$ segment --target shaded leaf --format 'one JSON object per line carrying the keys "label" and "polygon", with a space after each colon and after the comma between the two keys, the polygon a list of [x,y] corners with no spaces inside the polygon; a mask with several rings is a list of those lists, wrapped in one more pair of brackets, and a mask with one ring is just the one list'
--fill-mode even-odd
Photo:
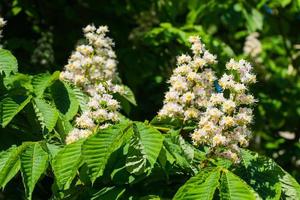
{"label": "shaded leaf", "polygon": [[58,111],[62,114],[63,114],[66,120],[71,120],[77,113],[79,108],[79,104],[75,94],[73,90],[66,84],[60,81],[57,81],[52,85],[51,90],[52,98],[53,98],[55,105]]}
{"label": "shaded leaf", "polygon": [[14,146],[9,149],[6,151],[2,151],[0,154],[0,185],[4,190],[5,185],[14,177],[19,170],[20,168],[20,160],[19,158],[20,154],[28,144],[25,144],[25,143],[18,147],[16,147]]}
{"label": "shaded leaf", "polygon": [[32,85],[35,93],[37,97],[42,97],[46,88],[50,86],[53,82],[59,78],[59,76],[60,72],[57,71],[52,74],[52,75],[48,73],[44,73],[33,76],[32,81]]}
{"label": "shaded leaf", "polygon": [[0,109],[1,117],[1,121],[2,127],[3,127],[7,126],[12,119],[29,103],[32,97],[33,96],[15,96],[13,97],[8,97],[4,99],[0,102],[1,110]]}

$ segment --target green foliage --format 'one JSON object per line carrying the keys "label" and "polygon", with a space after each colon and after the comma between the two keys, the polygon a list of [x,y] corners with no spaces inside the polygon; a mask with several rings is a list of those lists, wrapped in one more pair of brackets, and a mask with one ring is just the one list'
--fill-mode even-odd
{"label": "green foliage", "polygon": [[20,146],[21,147],[16,147],[14,146],[5,152],[1,152],[0,159],[0,183],[2,190],[6,185],[16,174],[19,171],[20,167],[19,153],[23,150],[24,147]]}
{"label": "green foliage", "polygon": [[220,183],[220,199],[229,200],[234,200],[245,199],[254,200],[256,199],[256,195],[254,191],[242,180],[237,176],[229,171],[226,171],[222,173],[222,175]]}
{"label": "green foliage", "polygon": [[128,137],[132,134],[132,130],[126,122],[125,124],[120,124],[99,132],[89,138],[84,142],[82,152],[83,158],[87,165],[89,172],[88,172],[92,182],[93,182],[100,176],[102,176],[106,165],[111,154],[121,146]]}
{"label": "green foliage", "polygon": [[126,168],[130,173],[135,174],[140,174],[145,172],[148,167],[152,168],[153,167],[160,152],[163,144],[163,137],[160,132],[153,128],[149,126],[142,123],[134,123],[133,126],[133,135],[130,142],[126,163]]}
{"label": "green foliage", "polygon": [[187,199],[191,200],[198,199],[200,200],[205,199],[213,199],[213,198],[215,191],[219,185],[218,181],[220,177],[220,172],[222,171],[218,168],[215,168],[211,169],[200,171],[200,173],[193,177],[184,184],[177,192],[173,199],[175,200],[182,199]]}
{"label": "green foliage", "polygon": [[40,98],[44,96],[43,95],[46,89],[47,88],[56,80],[57,80],[59,76],[59,72],[55,72],[51,75],[48,73],[39,74],[34,76],[33,76],[32,80],[32,84],[34,92],[36,95],[36,96]]}
{"label": "green foliage", "polygon": [[44,100],[39,98],[34,98],[34,109],[36,113],[36,115],[41,125],[43,130],[47,129],[50,133],[51,132],[56,124],[59,114],[57,110],[50,105]]}
{"label": "green foliage", "polygon": [[0,48],[0,71],[1,75],[3,73],[7,76],[8,76],[12,73],[13,73],[17,72],[18,68],[18,66],[17,59],[12,55],[10,51]]}
{"label": "green foliage", "polygon": [[238,168],[236,173],[240,176],[244,178],[246,182],[254,188],[256,188],[256,190],[260,195],[264,199],[279,199],[280,197],[290,199],[296,199],[299,195],[300,189],[299,185],[294,178],[293,178],[285,171],[272,160],[263,156],[260,156],[257,154],[243,149],[242,154],[242,166]]}
{"label": "green foliage", "polygon": [[1,121],[2,127],[3,127],[7,126],[14,117],[29,103],[32,97],[33,96],[27,96],[29,97],[23,96],[15,96],[11,97],[7,97],[3,99],[0,103],[1,113]]}
{"label": "green foliage", "polygon": [[[299,31],[300,2],[288,0],[213,1],[195,0],[184,1],[174,0],[139,1],[78,1],[76,5],[66,1],[56,0],[40,3],[35,1],[5,0],[0,3],[1,13],[9,23],[4,29],[3,47],[11,50],[18,60],[8,50],[0,49],[0,106],[1,138],[5,139],[1,144],[0,163],[0,185],[3,190],[0,196],[6,199],[22,199],[19,191],[22,177],[25,191],[24,197],[30,199],[151,199],[298,199],[300,195],[299,174],[300,144],[300,120]],[[217,158],[208,158],[205,146],[196,148],[189,143],[189,133],[195,128],[193,124],[186,126],[176,118],[159,120],[155,115],[162,104],[163,95],[166,90],[166,83],[175,64],[175,58],[189,47],[188,36],[198,34],[213,53],[218,55],[219,63],[214,67],[218,74],[223,70],[224,63],[232,57],[249,59],[253,65],[258,76],[258,86],[254,88],[254,95],[259,101],[255,109],[254,136],[250,148],[276,160],[281,166],[271,159],[248,150],[241,150],[241,163],[232,163],[228,160]],[[94,133],[87,138],[68,145],[64,142],[67,135],[74,127],[74,118],[87,109],[88,96],[78,88],[59,80],[59,74],[75,44],[81,37],[81,28],[91,22],[97,25],[108,25],[111,30],[111,35],[115,42],[120,76],[125,84],[125,94],[114,94],[122,105],[122,121],[106,129],[95,128]],[[256,59],[242,51],[247,36],[254,32],[258,32],[262,50]],[[40,45],[40,40],[46,31],[53,34],[53,40]],[[151,122],[138,122],[154,118]],[[288,130],[290,134],[280,134]],[[62,7],[64,12],[58,12]],[[44,62],[51,60],[50,64]]]}
{"label": "green foliage", "polygon": [[66,120],[71,120],[77,113],[79,108],[79,104],[74,91],[72,90],[70,86],[69,86],[65,83],[58,81],[56,81],[51,87],[51,93],[55,106],[59,112],[63,115]]}
{"label": "green foliage", "polygon": [[25,150],[21,153],[20,157],[21,163],[21,170],[24,184],[26,193],[27,200],[32,198],[32,193],[36,184],[40,177],[45,171],[48,165],[48,156],[47,152],[44,151],[41,145],[41,144],[36,142],[28,145]]}
{"label": "green foliage", "polygon": [[82,140],[79,141],[74,143],[66,146],[60,150],[59,151],[54,157],[52,164],[53,171],[55,175],[57,187],[63,189],[67,189],[71,186],[72,181],[76,175],[77,171],[82,163],[81,146],[83,142]]}

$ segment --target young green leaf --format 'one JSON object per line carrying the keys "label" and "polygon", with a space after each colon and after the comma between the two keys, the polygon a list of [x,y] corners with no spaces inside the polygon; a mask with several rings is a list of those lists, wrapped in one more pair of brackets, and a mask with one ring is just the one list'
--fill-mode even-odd
{"label": "young green leaf", "polygon": [[48,164],[48,156],[47,152],[45,152],[40,144],[41,143],[36,142],[28,145],[24,151],[22,153],[20,157],[21,163],[21,169],[23,180],[25,187],[26,196],[27,200],[32,198],[32,193],[34,189],[37,182],[42,174],[44,173],[47,168]]}
{"label": "young green leaf", "polygon": [[184,199],[189,200],[209,200],[213,199],[215,191],[219,185],[220,171],[222,170],[219,168],[208,168],[201,171],[195,176],[189,179],[176,193],[173,199],[174,200],[180,200]]}
{"label": "young green leaf", "polygon": [[65,190],[69,188],[71,183],[75,176],[77,171],[80,166],[82,162],[81,148],[83,141],[84,140],[80,140],[73,143],[67,145],[58,152],[54,158],[52,163],[52,167],[55,175],[56,182],[58,187]]}
{"label": "young green leaf", "polygon": [[221,179],[220,188],[220,199],[223,200],[242,200],[240,199],[249,200],[253,200],[257,199],[255,193],[251,187],[241,179],[237,176],[231,172],[226,170],[223,170],[223,171],[220,181]]}
{"label": "young green leaf", "polygon": [[43,129],[45,129],[46,128],[49,132],[52,131],[56,124],[58,118],[59,112],[44,100],[39,98],[34,98],[34,109],[36,113],[38,119]]}
{"label": "young green leaf", "polygon": [[242,164],[234,173],[238,175],[244,180],[264,199],[279,199],[283,197],[287,199],[297,199],[300,195],[300,186],[294,178],[285,171],[271,159],[264,156],[261,156],[256,153],[252,152],[248,150],[241,150],[241,158]]}
{"label": "young green leaf", "polygon": [[33,76],[32,81],[33,89],[36,96],[41,98],[43,96],[44,92],[46,89],[48,87],[56,80],[59,78],[59,72],[57,71],[52,74],[52,75],[48,73],[44,73]]}
{"label": "young green leaf", "polygon": [[74,96],[75,95],[78,102],[80,106],[81,111],[85,111],[88,110],[88,105],[87,107],[88,100],[88,96],[82,91],[78,88],[75,87],[70,89],[74,92]]}
{"label": "young green leaf", "polygon": [[112,199],[116,200],[123,199],[122,197],[126,189],[122,187],[119,187],[113,186],[111,187],[107,187],[103,188],[92,196],[91,200],[112,200]]}
{"label": "young green leaf", "polygon": [[100,176],[102,176],[104,170],[108,160],[111,154],[120,147],[123,143],[133,132],[128,130],[132,124],[125,123],[123,124],[118,124],[110,127],[110,128],[98,131],[98,133],[90,137],[83,143],[82,150],[84,161],[87,165],[89,169],[89,173],[92,183]]}
{"label": "young green leaf", "polygon": [[12,119],[29,103],[32,97],[33,96],[15,96],[13,97],[8,97],[4,99],[0,102],[0,111],[1,121],[2,127],[3,127],[7,126]]}
{"label": "young green leaf", "polygon": [[5,185],[14,177],[19,170],[20,168],[20,161],[19,157],[22,152],[26,147],[29,144],[25,143],[18,147],[14,146],[9,149],[6,151],[2,151],[0,154],[0,185],[4,190]]}
{"label": "young green leaf", "polygon": [[148,162],[152,168],[153,167],[162,148],[163,144],[163,140],[164,138],[161,133],[152,127],[140,122],[138,122],[133,125],[133,129],[134,133],[131,139],[130,146],[128,152],[126,164],[126,168],[130,173],[139,174],[143,173]]}
{"label": "young green leaf", "polygon": [[18,71],[18,64],[16,58],[12,55],[10,51],[0,48],[0,73],[4,73],[7,77],[8,76],[12,73],[14,73]]}
{"label": "young green leaf", "polygon": [[124,92],[123,94],[119,94],[132,104],[136,106],[137,106],[137,105],[134,94],[130,88],[124,85],[123,86]]}

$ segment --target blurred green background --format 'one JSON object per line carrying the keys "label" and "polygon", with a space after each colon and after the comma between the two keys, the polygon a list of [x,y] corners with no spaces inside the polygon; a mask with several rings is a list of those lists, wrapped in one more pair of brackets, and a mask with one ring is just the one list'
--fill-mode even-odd
{"label": "blurred green background", "polygon": [[78,41],[82,38],[82,27],[92,23],[96,25],[108,25],[110,29],[110,35],[116,43],[115,48],[119,60],[118,69],[124,83],[128,85],[135,93],[139,107],[132,107],[129,117],[135,120],[149,120],[154,117],[162,105],[163,96],[168,86],[166,82],[175,66],[176,56],[190,48],[187,39],[190,35],[198,34],[211,52],[218,55],[219,62],[215,69],[219,72],[225,68],[225,63],[231,58],[246,58],[252,63],[258,76],[258,82],[252,90],[259,102],[255,108],[255,118],[253,139],[250,148],[273,158],[284,168],[300,180],[300,35],[300,0],[229,0],[225,1],[207,0],[150,0],[146,1],[136,0],[75,0],[71,1],[63,0],[0,0],[0,15],[7,20],[7,25],[4,29],[4,37],[1,41],[3,47],[12,51],[19,61],[19,72],[35,74],[40,72],[62,70],[67,61],[68,57]]}

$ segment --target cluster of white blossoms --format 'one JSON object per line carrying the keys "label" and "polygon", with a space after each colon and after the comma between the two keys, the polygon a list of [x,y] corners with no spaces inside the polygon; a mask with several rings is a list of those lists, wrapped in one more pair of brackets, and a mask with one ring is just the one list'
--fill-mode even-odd
{"label": "cluster of white blossoms", "polygon": [[79,45],[70,57],[68,63],[65,67],[65,70],[61,74],[60,79],[70,82],[83,90],[89,95],[88,109],[75,119],[75,128],[69,133],[66,139],[66,143],[68,144],[78,140],[78,139],[85,138],[91,134],[95,128],[105,128],[119,120],[118,109],[119,111],[120,106],[119,102],[113,99],[112,93],[123,93],[124,89],[122,85],[115,84],[119,79],[116,69],[117,62],[115,53],[112,48],[114,44],[112,40],[105,35],[108,31],[107,26],[101,26],[97,29],[94,25],[89,25],[83,29],[87,43],[88,44]]}
{"label": "cluster of white blossoms", "polygon": [[178,57],[178,66],[174,71],[170,81],[171,87],[165,96],[164,105],[157,115],[160,117],[169,117],[174,118],[178,117],[184,120],[192,119],[198,123],[197,127],[191,135],[194,146],[205,145],[209,147],[212,154],[231,159],[235,162],[239,162],[239,148],[247,146],[250,134],[249,126],[253,119],[251,105],[255,103],[255,99],[248,91],[249,85],[256,82],[256,77],[252,72],[252,68],[250,64],[244,60],[236,61],[232,59],[226,64],[226,73],[219,79],[214,75],[214,71],[207,66],[217,62],[215,57],[206,50],[198,37],[191,37],[190,42],[192,43],[193,57],[185,55]]}
{"label": "cluster of white blossoms", "polygon": [[216,79],[215,73],[209,68],[206,67],[210,65],[216,63],[216,56],[213,55],[208,51],[205,48],[198,37],[191,37],[190,42],[192,43],[193,57],[186,55],[182,55],[177,58],[177,68],[174,69],[173,74],[169,81],[170,85],[169,91],[165,95],[164,105],[160,111],[159,110],[158,116],[164,118],[164,117],[177,118],[183,119],[184,121],[191,120],[197,120],[200,116],[200,110],[208,106],[209,98],[214,87],[213,83]]}
{"label": "cluster of white blossoms", "polygon": [[261,42],[258,40],[259,34],[260,33],[254,32],[252,33],[246,37],[246,40],[244,45],[243,50],[245,54],[250,56],[252,58],[257,58],[262,51],[262,47]]}
{"label": "cluster of white blossoms", "polygon": [[[6,25],[6,21],[2,18],[0,16],[0,40],[3,36],[2,35],[2,30],[5,25]],[[0,45],[0,47],[1,47],[1,46]]]}
{"label": "cluster of white blossoms", "polygon": [[76,51],[72,53],[65,68],[64,72],[61,73],[61,78],[65,80],[69,81],[82,88],[93,86],[101,81],[111,80],[115,81],[118,77],[116,70],[117,61],[116,60],[116,55],[112,48],[114,45],[113,41],[109,37],[105,36],[108,31],[108,26],[100,26],[97,28],[93,25],[88,25],[83,29],[87,44],[84,44],[77,46]]}

